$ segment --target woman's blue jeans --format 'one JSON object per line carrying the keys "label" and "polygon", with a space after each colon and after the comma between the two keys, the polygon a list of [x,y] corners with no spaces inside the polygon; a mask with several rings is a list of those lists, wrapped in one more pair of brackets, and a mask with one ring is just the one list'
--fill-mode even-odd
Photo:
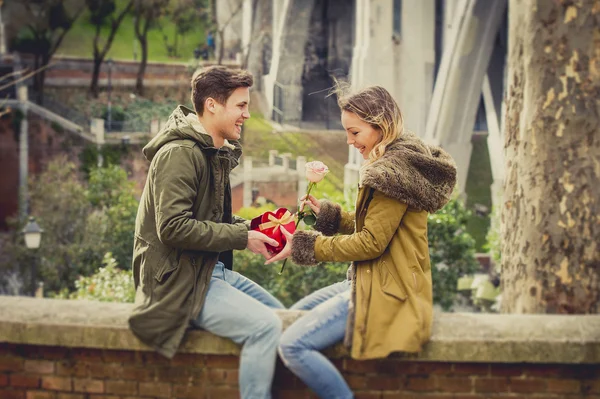
{"label": "woman's blue jeans", "polygon": [[321,398],[334,399],[342,399],[353,398],[353,394],[337,368],[319,351],[343,340],[345,334],[351,290],[351,282],[347,280],[321,289],[306,297],[295,304],[289,309],[309,311],[284,331],[279,344],[279,355],[285,365]]}

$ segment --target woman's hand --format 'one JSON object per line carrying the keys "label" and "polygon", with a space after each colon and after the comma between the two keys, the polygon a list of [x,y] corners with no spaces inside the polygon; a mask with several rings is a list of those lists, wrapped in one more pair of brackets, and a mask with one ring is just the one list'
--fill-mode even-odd
{"label": "woman's hand", "polygon": [[292,249],[292,242],[293,234],[289,233],[285,228],[281,227],[281,230],[286,239],[286,244],[282,251],[269,259],[265,263],[265,265],[285,259],[291,255]]}
{"label": "woman's hand", "polygon": [[306,195],[300,198],[301,202],[299,209],[303,210],[305,204],[308,204],[316,216],[317,215],[318,215],[320,211],[320,200],[317,200],[314,196],[310,195],[307,197]]}

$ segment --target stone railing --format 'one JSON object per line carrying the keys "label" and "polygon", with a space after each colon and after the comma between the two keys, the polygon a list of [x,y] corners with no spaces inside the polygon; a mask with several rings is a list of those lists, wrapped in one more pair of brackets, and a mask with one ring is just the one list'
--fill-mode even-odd
{"label": "stone railing", "polygon": [[[239,347],[230,341],[203,331],[192,331],[188,333],[179,353],[171,360],[161,357],[139,342],[128,329],[126,321],[133,305],[82,301],[73,301],[0,296],[0,398],[202,398],[239,398],[237,382]],[[578,398],[600,398],[600,316],[505,315],[436,313],[431,341],[418,356],[395,355],[385,359],[366,361],[351,360],[340,345],[325,352],[341,370],[358,398]],[[278,362],[273,391],[275,398],[309,398],[307,388]],[[301,312],[279,311],[285,329]]]}

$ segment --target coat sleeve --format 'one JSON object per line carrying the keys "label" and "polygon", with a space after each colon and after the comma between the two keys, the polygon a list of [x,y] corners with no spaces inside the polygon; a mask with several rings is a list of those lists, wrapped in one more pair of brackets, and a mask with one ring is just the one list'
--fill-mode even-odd
{"label": "coat sleeve", "polygon": [[362,261],[377,258],[384,252],[397,230],[406,211],[407,205],[384,195],[376,190],[366,212],[363,229],[352,234],[328,237],[314,231],[298,231],[294,234],[292,242],[292,260],[299,265],[313,265],[319,262],[328,261],[342,262],[347,261]]}
{"label": "coat sleeve", "polygon": [[175,147],[158,154],[153,167],[153,191],[156,221],[156,228],[159,239],[164,244],[171,247],[188,250],[220,252],[235,249],[244,249],[247,245],[248,228],[242,223],[237,224],[219,223],[211,221],[200,221],[193,218],[193,205],[201,184],[209,184],[200,180],[200,165],[192,156],[192,149],[184,147]]}
{"label": "coat sleeve", "polygon": [[320,210],[315,224],[314,229],[326,235],[330,236],[338,233],[345,234],[353,234],[355,226],[354,219],[354,212],[347,212],[342,210],[340,205],[326,200],[322,200]]}

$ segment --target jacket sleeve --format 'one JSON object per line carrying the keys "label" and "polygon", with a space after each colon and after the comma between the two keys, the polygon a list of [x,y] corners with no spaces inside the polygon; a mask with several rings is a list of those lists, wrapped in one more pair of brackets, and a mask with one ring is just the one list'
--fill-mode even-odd
{"label": "jacket sleeve", "polygon": [[342,210],[340,205],[331,202],[326,200],[322,200],[319,213],[315,224],[314,229],[326,235],[330,236],[338,233],[345,234],[353,234],[355,226],[354,219],[354,212],[347,212]]}
{"label": "jacket sleeve", "polygon": [[377,258],[384,252],[394,235],[407,209],[407,205],[384,195],[376,190],[366,212],[363,229],[352,234],[328,237],[314,231],[298,231],[294,234],[292,242],[292,260],[299,265],[313,265],[319,262],[328,261],[342,262],[347,261],[362,261]]}
{"label": "jacket sleeve", "polygon": [[245,219],[236,215],[232,215],[232,223],[235,224],[243,224],[246,226],[247,230],[250,230],[250,220]]}
{"label": "jacket sleeve", "polygon": [[192,156],[192,149],[184,147],[173,147],[157,155],[153,167],[153,191],[156,221],[156,228],[159,239],[164,244],[171,247],[187,250],[193,250],[219,252],[235,249],[244,249],[247,245],[248,228],[243,224],[218,223],[213,221],[200,221],[193,218],[193,205],[201,185],[209,182],[201,182],[199,178],[201,165]]}

